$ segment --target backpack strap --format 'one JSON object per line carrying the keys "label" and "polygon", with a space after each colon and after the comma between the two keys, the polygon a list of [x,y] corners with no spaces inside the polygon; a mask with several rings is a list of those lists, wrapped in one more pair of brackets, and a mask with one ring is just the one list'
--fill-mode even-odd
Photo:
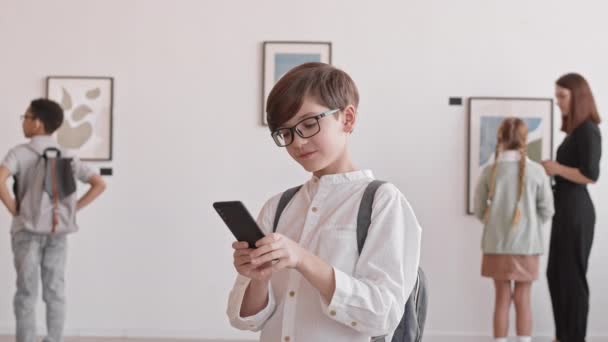
{"label": "backpack strap", "polygon": [[48,159],[47,153],[49,152],[53,152],[56,153],[56,157],[57,159],[61,158],[62,154],[60,149],[53,147],[48,147],[43,151],[42,156],[46,159]]}
{"label": "backpack strap", "polygon": [[366,189],[361,200],[357,217],[357,239],[358,253],[361,254],[368,232],[371,222],[372,209],[374,200],[375,194],[379,187],[386,182],[378,180],[374,180],[368,184]]}
{"label": "backpack strap", "polygon": [[[365,241],[367,237],[369,228],[371,224],[371,217],[375,195],[379,187],[387,182],[378,180],[374,180],[368,184],[361,200],[357,217],[357,246],[359,255],[361,254]],[[370,342],[385,342],[385,336],[376,336],[371,338]]]}
{"label": "backpack strap", "polygon": [[51,147],[45,148],[43,152],[42,153],[38,151],[32,146],[28,144],[23,145],[29,150],[34,153],[38,156],[43,158],[48,159],[47,154],[49,152],[53,152],[55,153],[57,158],[61,158],[62,156],[62,152],[60,148],[55,147]]}
{"label": "backpack strap", "polygon": [[42,156],[43,155],[32,146],[29,144],[25,144],[24,146],[29,150],[34,153],[38,156]]}
{"label": "backpack strap", "polygon": [[301,184],[300,186],[294,187],[289,189],[283,193],[279,201],[279,202],[275,215],[273,226],[273,232],[277,232],[276,231],[280,217],[283,211],[287,205],[299,190],[302,186]]}

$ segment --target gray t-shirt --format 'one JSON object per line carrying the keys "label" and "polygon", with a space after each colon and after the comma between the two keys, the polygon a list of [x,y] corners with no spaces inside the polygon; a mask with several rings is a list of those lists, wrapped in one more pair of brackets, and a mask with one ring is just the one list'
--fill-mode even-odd
{"label": "gray t-shirt", "polygon": [[[53,137],[45,135],[45,136],[34,136],[29,143],[18,145],[9,151],[3,160],[1,165],[6,167],[12,175],[16,177],[19,188],[19,193],[24,193],[28,186],[24,171],[30,168],[34,167],[39,157],[32,149],[41,154],[47,148],[54,147],[63,151]],[[86,164],[82,162],[77,158],[68,154],[63,157],[73,157],[72,165],[75,178],[84,183],[88,182],[91,177],[97,174],[93,169]],[[13,221],[11,231],[16,232],[22,229],[14,218]]]}

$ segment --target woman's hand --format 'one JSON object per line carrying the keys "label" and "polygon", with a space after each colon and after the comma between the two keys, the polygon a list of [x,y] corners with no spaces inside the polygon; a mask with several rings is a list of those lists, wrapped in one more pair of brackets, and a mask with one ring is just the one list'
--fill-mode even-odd
{"label": "woman's hand", "polygon": [[286,268],[297,268],[301,262],[306,252],[307,251],[297,243],[281,234],[276,233],[272,233],[256,242],[256,249],[250,252],[249,256],[253,265],[264,265],[271,264],[272,271],[276,272]]}
{"label": "woman's hand", "polygon": [[250,248],[247,242],[237,241],[232,244],[234,251],[233,258],[234,256],[234,266],[238,273],[251,279],[265,282],[270,279],[272,272],[272,263],[253,264],[251,254],[255,250]]}
{"label": "woman's hand", "polygon": [[541,162],[541,163],[544,168],[547,175],[551,176],[560,175],[561,173],[562,165],[555,161],[551,160],[546,160]]}

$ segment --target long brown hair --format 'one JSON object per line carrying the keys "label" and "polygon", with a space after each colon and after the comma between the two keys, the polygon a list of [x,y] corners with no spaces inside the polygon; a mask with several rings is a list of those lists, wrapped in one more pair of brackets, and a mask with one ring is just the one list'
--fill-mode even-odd
{"label": "long brown hair", "polygon": [[568,89],[571,93],[569,113],[562,114],[562,123],[561,130],[569,134],[581,124],[587,120],[590,120],[596,124],[599,124],[601,120],[597,109],[593,94],[588,83],[582,75],[575,73],[569,73],[562,76],[556,81],[556,85],[562,88]]}
{"label": "long brown hair", "polygon": [[521,211],[518,204],[520,203],[523,193],[525,185],[525,171],[527,152],[527,138],[528,130],[524,121],[518,118],[510,117],[502,121],[497,133],[497,140],[495,158],[491,171],[488,197],[489,201],[484,214],[484,222],[488,224],[492,202],[494,195],[496,183],[497,167],[500,152],[511,150],[518,150],[521,155],[519,163],[518,186],[518,193],[515,212],[514,213],[512,223],[513,227],[517,226],[521,219]]}

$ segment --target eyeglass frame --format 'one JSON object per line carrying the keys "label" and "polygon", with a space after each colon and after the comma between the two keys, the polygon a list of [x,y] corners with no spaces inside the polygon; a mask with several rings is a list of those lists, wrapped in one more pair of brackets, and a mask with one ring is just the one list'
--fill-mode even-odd
{"label": "eyeglass frame", "polygon": [[30,120],[36,120],[37,118],[36,116],[29,114],[22,114],[24,115],[20,115],[21,122],[22,121],[23,121],[27,119]]}
{"label": "eyeglass frame", "polygon": [[[320,119],[327,116],[332,115],[341,111],[341,108],[333,109],[321,113],[314,116],[305,118],[299,121],[294,125],[290,127],[280,127],[274,130],[271,134],[272,139],[278,147],[286,147],[292,144],[295,140],[295,133],[303,139],[307,139],[312,137],[318,134],[321,130],[321,126],[319,122],[319,118]],[[306,137],[302,135],[300,131],[295,129],[298,125],[305,121],[311,119],[315,119],[317,123],[318,128],[319,128],[317,132],[311,135]],[[274,137],[281,131],[286,129],[290,130],[292,137],[291,142],[285,145],[280,145]]]}

